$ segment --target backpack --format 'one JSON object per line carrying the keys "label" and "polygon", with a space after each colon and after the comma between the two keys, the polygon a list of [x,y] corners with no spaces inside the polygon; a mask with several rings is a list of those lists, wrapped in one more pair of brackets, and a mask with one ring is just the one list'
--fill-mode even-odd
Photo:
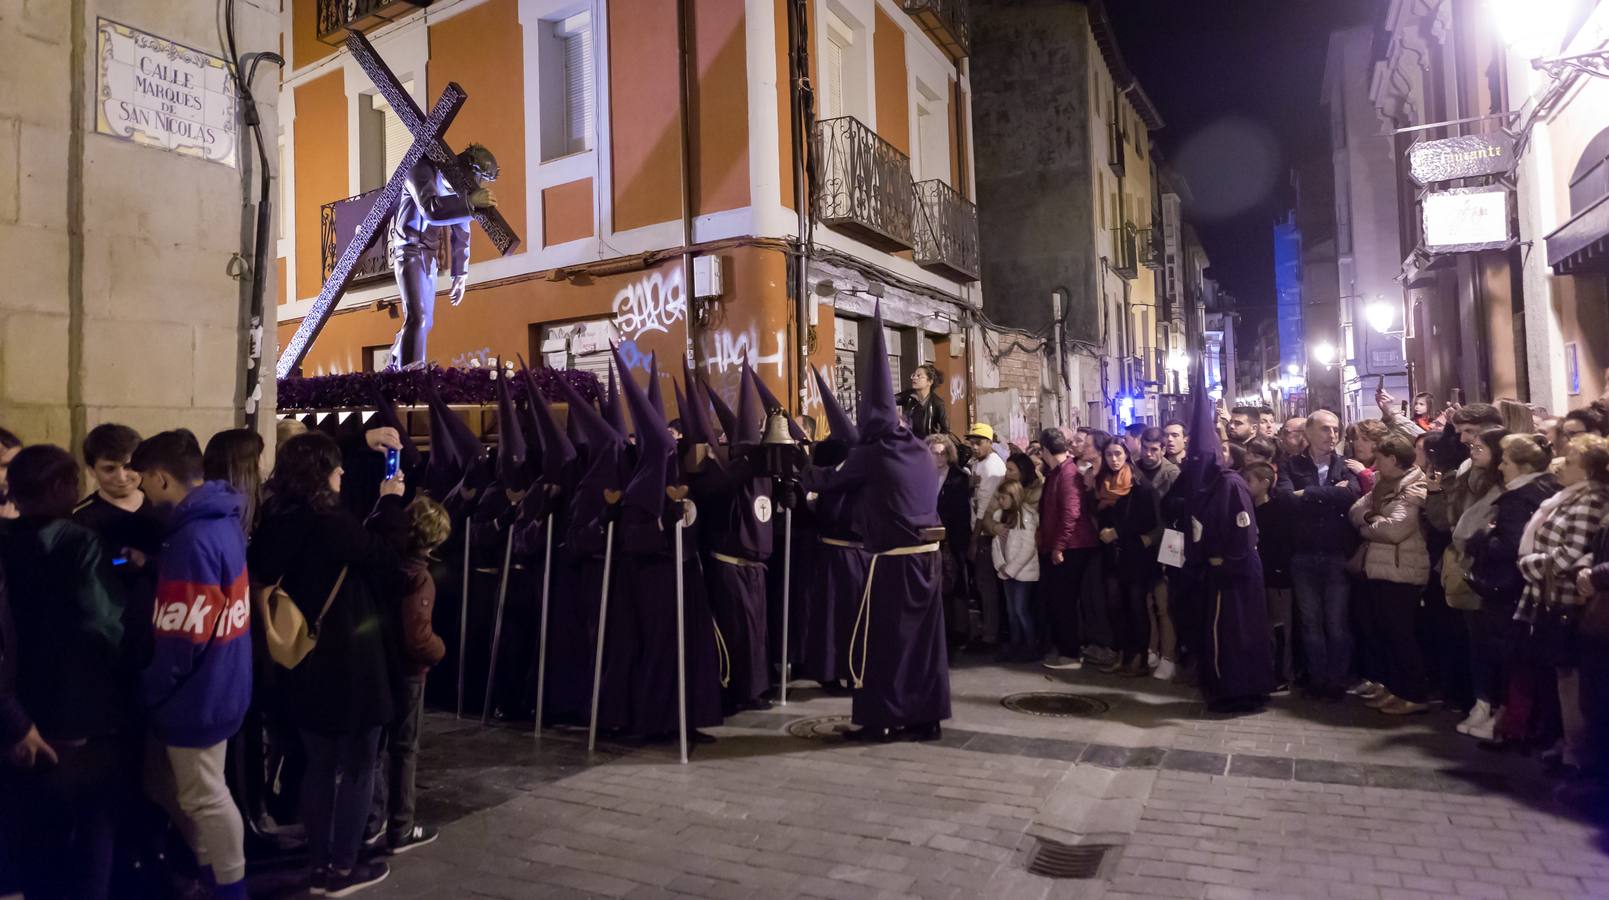
{"label": "backpack", "polygon": [[310,623],[290,596],[281,586],[283,578],[268,586],[254,587],[252,591],[253,603],[264,629],[265,641],[270,655],[277,664],[287,669],[294,669],[312,652],[317,640],[319,628],[341,588],[347,573],[347,568],[343,566],[317,618]]}

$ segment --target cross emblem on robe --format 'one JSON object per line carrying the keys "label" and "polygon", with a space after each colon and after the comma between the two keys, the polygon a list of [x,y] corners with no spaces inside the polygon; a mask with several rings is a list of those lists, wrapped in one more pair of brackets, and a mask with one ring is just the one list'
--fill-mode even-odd
{"label": "cross emblem on robe", "polygon": [[[383,222],[392,214],[409,172],[423,158],[428,158],[456,193],[467,198],[477,186],[473,173],[459,161],[443,137],[468,95],[456,82],[449,82],[427,117],[362,33],[354,30],[347,33],[346,46],[414,139],[334,266],[317,297],[279,357],[276,368],[277,377],[287,377],[303,359],[349,285],[357,261],[378,236]],[[476,210],[473,217],[503,257],[519,247],[520,239],[495,207]]]}

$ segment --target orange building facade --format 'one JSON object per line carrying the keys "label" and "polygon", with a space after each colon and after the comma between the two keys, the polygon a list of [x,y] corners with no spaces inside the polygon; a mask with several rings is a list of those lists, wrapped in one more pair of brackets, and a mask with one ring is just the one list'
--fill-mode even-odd
{"label": "orange building facade", "polygon": [[[458,308],[439,295],[428,353],[438,365],[506,365],[517,357],[598,370],[615,340],[641,379],[653,353],[665,378],[688,356],[724,394],[735,395],[737,369],[746,358],[795,412],[819,414],[819,399],[799,356],[828,370],[851,409],[873,302],[881,295],[896,377],[903,381],[922,362],[940,368],[953,429],[963,431],[971,406],[966,337],[979,301],[964,6],[950,0],[803,0],[805,29],[789,29],[789,0],[436,0],[427,5],[361,0],[354,7],[377,15],[346,23],[347,0],[287,0],[282,19],[289,64],[281,98],[279,343],[283,346],[306,313],[335,255],[332,203],[379,188],[410,141],[340,41],[346,25],[361,28],[421,107],[428,108],[448,81],[460,84],[470,97],[446,136],[450,146],[484,143],[499,158],[498,207],[524,243],[500,259],[481,233],[473,234],[468,292]],[[379,369],[401,320],[394,283],[381,259],[349,290],[302,362],[307,376]],[[809,240],[800,242],[788,48],[795,37],[807,44],[813,86]]]}

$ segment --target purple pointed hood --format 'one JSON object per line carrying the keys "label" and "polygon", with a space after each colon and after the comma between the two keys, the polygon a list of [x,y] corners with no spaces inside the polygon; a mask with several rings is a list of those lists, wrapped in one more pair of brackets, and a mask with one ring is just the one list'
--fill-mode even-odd
{"label": "purple pointed hood", "polygon": [[737,431],[737,416],[720,396],[713,387],[705,383],[705,390],[717,417],[721,424],[721,430],[729,445],[733,444],[733,439]]}
{"label": "purple pointed hood", "polygon": [[1198,356],[1190,371],[1190,395],[1192,403],[1189,419],[1188,443],[1185,457],[1180,466],[1180,474],[1175,485],[1183,489],[1180,495],[1192,505],[1192,515],[1196,512],[1194,505],[1202,500],[1202,493],[1212,488],[1223,471],[1221,443],[1217,430],[1214,403],[1206,390],[1203,364]]}
{"label": "purple pointed hood", "polygon": [[878,301],[874,313],[874,326],[865,381],[860,387],[857,420],[863,442],[869,443],[906,429],[899,419],[889,366],[880,301]]}
{"label": "purple pointed hood", "polygon": [[409,429],[403,422],[397,408],[386,396],[376,380],[374,392],[377,417],[381,426],[390,427],[396,430],[402,439],[402,448],[400,456],[401,469],[405,472],[413,472],[418,465],[421,457],[420,451],[409,436]]}
{"label": "purple pointed hood", "polygon": [[[623,438],[631,433],[627,427],[624,415],[624,411],[617,388],[616,370],[615,366],[611,364],[608,374],[607,391],[600,410],[604,418],[613,429]],[[620,372],[627,373],[623,367]]]}
{"label": "purple pointed hood", "polygon": [[[654,409],[647,395],[632,378],[626,377],[621,380],[621,388],[637,429],[637,463],[626,484],[623,501],[627,509],[634,509],[656,520],[663,509],[674,460],[676,447],[662,415]],[[627,371],[616,347],[612,351],[623,372]]]}
{"label": "purple pointed hood", "polygon": [[602,412],[583,397],[564,379],[558,379],[557,383],[568,405],[568,424],[575,432],[571,439],[577,444],[595,448],[611,444],[623,444],[625,437],[623,430],[618,430],[606,420]]}
{"label": "purple pointed hood", "polygon": [[484,453],[484,447],[462,419],[446,405],[436,388],[428,371],[423,382],[429,408],[431,431],[431,452],[426,471],[426,490],[438,500],[444,497],[465,475]]}
{"label": "purple pointed hood", "polygon": [[683,364],[683,381],[686,387],[686,400],[679,391],[677,398],[679,413],[683,423],[683,431],[692,443],[703,443],[715,447],[718,443],[716,434],[710,418],[707,396],[684,357]]}
{"label": "purple pointed hood", "polygon": [[525,465],[528,450],[523,425],[516,411],[507,383],[509,379],[506,370],[500,370],[494,380],[497,402],[498,441],[496,457],[496,469],[498,482],[508,489],[521,490],[529,486],[530,477]]}
{"label": "purple pointed hood", "polygon": [[565,468],[577,457],[577,451],[565,432],[559,428],[552,411],[531,370],[522,365],[522,376],[526,385],[531,412],[535,421],[538,438],[542,451],[542,465],[540,477],[543,482],[554,485],[560,484]]}
{"label": "purple pointed hood", "polygon": [[[803,429],[788,412],[788,408],[773,394],[758,374],[749,369],[749,375],[757,390],[761,404],[762,413],[761,418],[763,435],[763,423],[767,420],[772,409],[781,409],[786,419],[791,437],[796,441],[805,442],[811,440],[811,436],[806,434]],[[749,368],[749,364],[745,362],[745,368]]]}
{"label": "purple pointed hood", "polygon": [[826,377],[817,368],[812,370],[817,384],[829,430],[830,438],[839,440],[850,446],[854,446],[862,442],[859,430],[839,403]]}
{"label": "purple pointed hood", "polygon": [[754,385],[755,379],[751,368],[745,363],[741,373],[736,421],[736,435],[729,434],[729,442],[734,450],[739,447],[757,445],[761,442],[762,430],[765,411],[761,405],[759,394]]}
{"label": "purple pointed hood", "polygon": [[662,421],[668,421],[664,404],[657,364],[657,354],[651,353],[647,385],[645,389],[647,400],[651,407],[658,415]]}

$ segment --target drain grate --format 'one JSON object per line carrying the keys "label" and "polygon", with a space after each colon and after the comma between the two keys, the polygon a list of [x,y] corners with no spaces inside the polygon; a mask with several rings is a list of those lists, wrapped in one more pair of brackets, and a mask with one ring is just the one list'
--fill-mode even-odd
{"label": "drain grate", "polygon": [[1102,700],[1078,694],[1062,692],[1026,692],[1006,696],[1000,701],[1007,709],[1024,714],[1048,717],[1099,717],[1110,710],[1110,705]]}
{"label": "drain grate", "polygon": [[1090,879],[1095,878],[1107,852],[1114,845],[1094,844],[1068,844],[1039,837],[1027,864],[1027,871],[1032,874],[1054,879]]}
{"label": "drain grate", "polygon": [[809,739],[820,739],[834,737],[852,728],[850,716],[834,715],[799,719],[789,723],[785,727],[786,733],[794,737]]}

